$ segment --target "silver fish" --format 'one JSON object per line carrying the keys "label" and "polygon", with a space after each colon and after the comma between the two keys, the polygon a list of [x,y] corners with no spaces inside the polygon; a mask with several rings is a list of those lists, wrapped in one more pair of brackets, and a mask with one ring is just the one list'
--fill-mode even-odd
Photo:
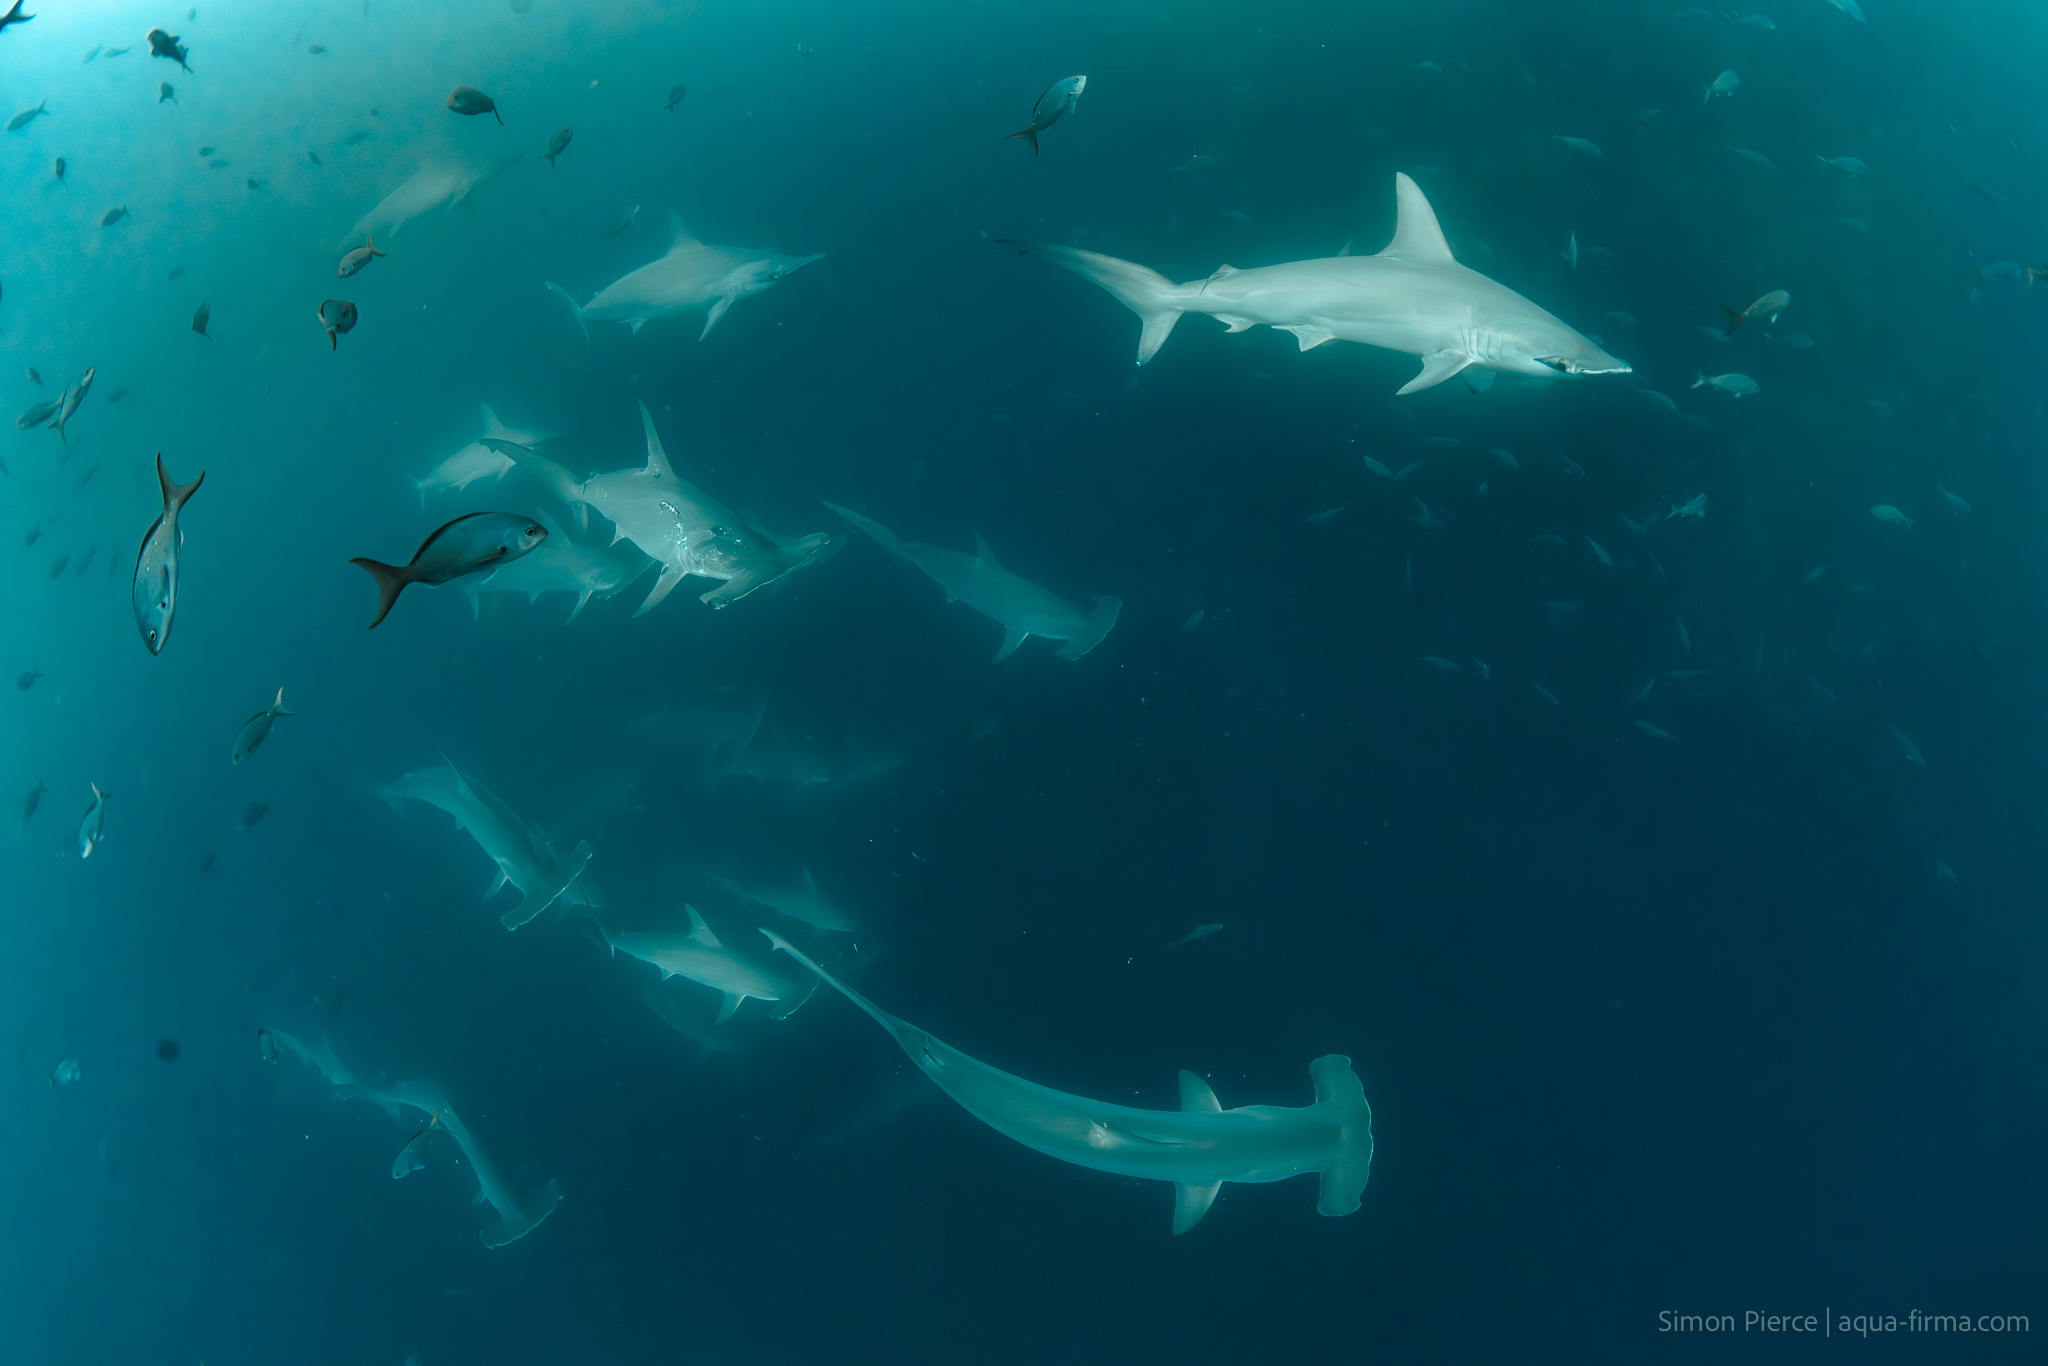
{"label": "silver fish", "polygon": [[1731,335],[1745,322],[1758,317],[1774,322],[1781,311],[1789,305],[1789,292],[1782,290],[1775,290],[1764,294],[1747,307],[1739,311],[1723,305],[1729,323],[1723,335]]}
{"label": "silver fish", "polygon": [[678,84],[672,87],[664,108],[672,114],[676,106],[680,104],[686,95],[686,85]]}
{"label": "silver fish", "polygon": [[101,220],[101,227],[110,226],[120,221],[127,216],[128,212],[125,206],[116,206],[106,211]]}
{"label": "silver fish", "polygon": [[380,605],[371,630],[383,620],[405,587],[414,582],[435,585],[511,562],[526,555],[545,540],[549,532],[537,522],[520,515],[497,512],[467,514],[443,525],[426,538],[407,565],[395,566],[364,557],[353,557],[350,562],[364,568],[376,582],[380,593]]}
{"label": "silver fish", "polygon": [[79,826],[78,837],[81,859],[89,858],[104,837],[104,802],[111,793],[102,791],[94,784],[90,784],[95,798],[85,813]]}
{"label": "silver fish", "polygon": [[167,641],[176,611],[182,531],[177,520],[184,505],[204,481],[204,471],[189,485],[179,486],[167,475],[159,452],[155,463],[164,505],[163,513],[152,523],[141,544],[130,592],[137,625],[146,646],[153,655],[159,654]]}
{"label": "silver fish", "polygon": [[574,137],[573,126],[565,126],[556,130],[551,136],[548,150],[545,156],[553,170],[557,158],[566,148]]}
{"label": "silver fish", "polygon": [[271,707],[252,716],[239,731],[233,744],[231,762],[238,765],[253,754],[267,738],[277,716],[295,716],[296,712],[282,707],[282,690],[281,686]]}
{"label": "silver fish", "polygon": [[150,48],[151,56],[176,60],[183,70],[190,71],[186,61],[189,54],[189,49],[180,44],[178,36],[159,28],[151,28],[146,35],[146,40]]}
{"label": "silver fish", "polygon": [[32,819],[39,807],[41,797],[50,790],[46,783],[39,778],[37,785],[26,796],[18,830],[23,827]]}
{"label": "silver fish", "polygon": [[25,430],[47,423],[55,414],[63,403],[63,398],[61,397],[33,405],[22,413],[16,420],[16,429]]}
{"label": "silver fish", "polygon": [[18,113],[6,124],[6,131],[12,132],[17,131],[26,126],[38,117],[47,114],[46,100],[35,107]]}
{"label": "silver fish", "polygon": [[1073,110],[1085,89],[1087,79],[1084,74],[1061,79],[1048,88],[1035,104],[1030,125],[1025,129],[1006,136],[1005,140],[1024,139],[1038,153],[1037,134]]}
{"label": "silver fish", "polygon": [[82,405],[89,391],[96,373],[96,368],[89,368],[77,384],[69,389],[62,398],[60,408],[49,425],[60,434],[60,441],[69,441],[65,434],[65,425]]}
{"label": "silver fish", "polygon": [[357,322],[358,314],[356,306],[352,301],[328,299],[322,302],[315,315],[330,339],[331,349],[338,349],[338,334],[350,332]]}
{"label": "silver fish", "polygon": [[345,278],[354,275],[366,267],[373,258],[388,255],[375,248],[373,236],[366,236],[366,245],[349,251],[340,260],[337,273],[339,277]]}

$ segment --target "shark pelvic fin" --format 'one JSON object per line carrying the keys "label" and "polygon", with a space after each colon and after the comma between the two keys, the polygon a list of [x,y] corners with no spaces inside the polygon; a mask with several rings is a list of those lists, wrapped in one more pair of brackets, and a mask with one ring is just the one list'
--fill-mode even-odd
{"label": "shark pelvic fin", "polygon": [[1179,1072],[1179,1083],[1181,1098],[1181,1107],[1184,1112],[1199,1112],[1218,1113],[1222,1108],[1212,1089],[1204,1079],[1193,1073],[1184,1069]]}
{"label": "shark pelvic fin", "polygon": [[1420,373],[1397,391],[1397,396],[1429,388],[1451,378],[1472,364],[1472,357],[1461,352],[1442,350],[1422,356],[1423,367]]}
{"label": "shark pelvic fin", "polygon": [[1220,1189],[1221,1181],[1198,1186],[1176,1183],[1172,1232],[1177,1235],[1187,1232],[1200,1222],[1213,1203]]}
{"label": "shark pelvic fin", "polygon": [[1336,339],[1335,334],[1325,327],[1313,324],[1294,324],[1277,329],[1289,332],[1296,336],[1301,351],[1306,351]]}
{"label": "shark pelvic fin", "polygon": [[1454,260],[1433,210],[1417,184],[1407,174],[1397,172],[1395,179],[1397,206],[1397,219],[1393,240],[1379,255],[1417,264],[1451,264]]}

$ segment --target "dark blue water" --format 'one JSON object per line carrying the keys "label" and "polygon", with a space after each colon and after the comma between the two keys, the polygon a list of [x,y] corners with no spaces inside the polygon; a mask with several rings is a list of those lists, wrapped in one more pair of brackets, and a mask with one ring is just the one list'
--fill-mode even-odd
{"label": "dark blue water", "polygon": [[[2043,753],[2041,290],[2043,17],[2025,5],[1777,4],[1771,28],[1659,5],[1236,6],[337,3],[59,6],[0,32],[0,111],[49,110],[1,140],[0,377],[17,412],[97,368],[64,440],[37,427],[1,441],[0,664],[31,679],[0,705],[0,787],[51,789],[2,856],[0,1021],[10,1057],[0,1148],[0,1359],[30,1363],[834,1362],[2032,1360],[2044,1248]],[[886,1033],[827,988],[782,1021],[748,1001],[709,1057],[646,1007],[655,968],[602,950],[596,928],[682,928],[686,901],[749,953],[763,923],[808,946],[885,1008],[1003,1070],[1100,1101],[1175,1110],[1177,1068],[1204,1074],[1224,1105],[1308,1105],[1310,1059],[1347,1054],[1372,1104],[1377,1153],[1358,1213],[1317,1218],[1315,1179],[1228,1185],[1202,1224],[1172,1237],[1170,1186],[1060,1164],[993,1132],[926,1083]],[[636,400],[647,404],[678,473],[775,531],[844,537],[832,557],[716,613],[698,577],[637,619],[652,573],[563,624],[574,599],[411,588],[373,634],[374,588],[349,557],[396,560],[462,512],[545,512],[598,547],[525,471],[420,498],[413,483],[478,434],[481,401],[579,476],[644,463]],[[995,245],[1013,236],[1083,247],[1188,279],[1385,243],[1398,170],[1417,178],[1459,259],[1593,335],[1633,373],[1396,392],[1416,357],[1187,317],[1141,370],[1137,319],[1089,283]],[[992,666],[1002,630],[838,520],[821,499],[959,552],[983,535],[1009,568],[1074,603],[1121,598],[1116,628],[1078,662],[1039,639]],[[445,813],[369,790],[446,758],[562,848],[589,841],[588,909],[501,929],[491,862]],[[667,248],[671,212],[704,242],[823,256],[701,331],[702,311],[583,334],[547,280],[584,299]],[[558,1181],[562,1203],[523,1239],[487,1250],[469,1162],[448,1139],[401,1182],[390,1162],[426,1119],[350,1098],[289,1055],[266,1067],[258,1029],[320,1041],[363,1080],[434,1082],[520,1193]],[[175,631],[160,657],[141,648],[127,594],[161,454],[190,501]],[[409,220],[362,275],[335,276],[352,225],[423,167],[481,172],[462,201]],[[775,917],[712,880],[792,887],[805,869],[863,928],[840,936]],[[767,705],[740,759],[658,739],[643,718]],[[1032,155],[1011,133],[1049,82],[1085,71],[1087,92]],[[229,745],[282,684],[292,716],[240,767]],[[361,322],[331,350],[314,313],[325,298],[356,302]],[[1724,314],[1775,288],[1792,304],[1719,340]],[[104,844],[78,857],[89,783],[107,791]],[[443,108],[455,84],[489,91],[505,123]],[[1813,1317],[1829,1337],[1746,1326],[1749,1312]],[[680,980],[667,989],[707,1028],[717,995]],[[189,74],[142,41],[159,24],[190,48]],[[1689,388],[1697,373],[1753,376],[1755,395]]]}

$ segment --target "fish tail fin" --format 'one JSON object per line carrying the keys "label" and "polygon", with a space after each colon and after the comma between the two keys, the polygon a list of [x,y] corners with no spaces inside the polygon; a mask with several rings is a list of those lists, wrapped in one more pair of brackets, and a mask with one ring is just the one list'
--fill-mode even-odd
{"label": "fish tail fin", "polygon": [[386,257],[387,254],[375,248],[373,235],[366,233],[366,245],[374,257]]}
{"label": "fish tail fin", "polygon": [[545,282],[547,289],[560,295],[569,305],[585,337],[587,347],[589,343],[589,333],[584,308],[578,304],[568,292],[552,282]]}
{"label": "fish tail fin", "polygon": [[1031,147],[1036,156],[1039,151],[1035,128],[1028,128],[1006,136],[1004,140],[1025,139]]}
{"label": "fish tail fin", "polygon": [[501,922],[507,930],[515,929],[531,920],[556,901],[581,874],[593,853],[587,840],[578,843],[570,858],[557,866],[553,876],[529,889],[519,904],[501,916]]}
{"label": "fish tail fin", "polygon": [[1317,1212],[1331,1218],[1356,1212],[1368,1179],[1373,1147],[1370,1107],[1348,1057],[1332,1054],[1316,1059],[1310,1066],[1316,1097],[1314,1109],[1327,1115],[1341,1127],[1337,1154],[1322,1170]]}
{"label": "fish tail fin", "polygon": [[370,625],[373,630],[386,616],[402,591],[412,580],[405,568],[387,564],[364,557],[354,557],[349,562],[363,568],[376,582],[380,596],[379,610]]}
{"label": "fish tail fin", "polygon": [[297,712],[282,707],[282,686],[277,691],[272,710],[275,715],[282,716],[296,716]]}
{"label": "fish tail fin", "polygon": [[524,1236],[546,1219],[561,1198],[561,1192],[558,1181],[551,1179],[523,1208],[510,1211],[500,1223],[480,1231],[479,1236],[486,1248],[501,1247]]}
{"label": "fish tail fin", "polygon": [[205,477],[204,470],[189,485],[179,486],[165,471],[160,452],[156,458],[156,469],[165,508],[167,514],[182,506],[200,487]]}
{"label": "fish tail fin", "polygon": [[1744,319],[1741,311],[1722,305],[1722,310],[1727,317],[1728,323],[1723,335],[1732,335],[1734,331],[1738,329]]}
{"label": "fish tail fin", "polygon": [[1113,596],[1104,596],[1098,600],[1087,631],[1068,640],[1056,653],[1062,659],[1077,660],[1097,646],[1113,627],[1117,619],[1122,605],[1121,600]]}
{"label": "fish tail fin", "polygon": [[1005,240],[998,243],[1026,255],[1040,254],[1058,265],[1098,284],[1139,316],[1143,323],[1136,364],[1148,363],[1173,329],[1189,296],[1187,287],[1177,284],[1149,268],[1093,252],[1031,241]]}

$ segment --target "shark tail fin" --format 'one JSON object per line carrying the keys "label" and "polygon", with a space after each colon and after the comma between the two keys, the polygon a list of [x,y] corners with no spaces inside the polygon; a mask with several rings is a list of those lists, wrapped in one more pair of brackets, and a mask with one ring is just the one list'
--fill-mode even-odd
{"label": "shark tail fin", "polygon": [[569,305],[585,337],[586,345],[589,345],[590,339],[585,311],[566,290],[552,282],[545,282],[547,289],[560,295]]}
{"label": "shark tail fin", "polygon": [[511,1212],[498,1224],[480,1231],[479,1235],[485,1247],[495,1249],[523,1237],[547,1218],[562,1197],[558,1181],[551,1179],[523,1208]]}
{"label": "shark tail fin", "polygon": [[1078,660],[1100,643],[1114,626],[1122,605],[1121,600],[1111,595],[1098,599],[1087,631],[1068,640],[1056,653],[1061,659]]}
{"label": "shark tail fin", "polygon": [[904,554],[900,540],[890,529],[875,521],[838,504],[826,501],[825,506],[865,533],[884,549],[899,556]]}
{"label": "shark tail fin", "polygon": [[1348,1057],[1327,1054],[1310,1064],[1316,1097],[1315,1109],[1326,1112],[1342,1126],[1338,1154],[1321,1170],[1321,1184],[1317,1208],[1319,1214],[1334,1217],[1356,1212],[1368,1180],[1373,1148],[1370,1107]]}
{"label": "shark tail fin", "polygon": [[593,852],[586,840],[578,843],[570,858],[558,865],[553,876],[529,889],[519,904],[500,917],[505,929],[512,930],[529,922],[557,900],[581,874]]}
{"label": "shark tail fin", "polygon": [[1039,148],[1035,128],[1029,128],[1006,136],[1004,140],[1024,139],[1030,145],[1035,155],[1039,154]]}
{"label": "shark tail fin", "polygon": [[374,629],[388,614],[401,592],[412,580],[406,569],[363,557],[354,557],[349,562],[363,568],[376,582],[380,596],[379,609],[369,628]]}
{"label": "shark tail fin", "polygon": [[1145,267],[1097,253],[1043,243],[1007,240],[998,244],[1015,248],[1021,255],[1037,254],[1099,285],[1137,314],[1143,323],[1136,364],[1143,365],[1151,359],[1169,335],[1182,312],[1188,289]]}

